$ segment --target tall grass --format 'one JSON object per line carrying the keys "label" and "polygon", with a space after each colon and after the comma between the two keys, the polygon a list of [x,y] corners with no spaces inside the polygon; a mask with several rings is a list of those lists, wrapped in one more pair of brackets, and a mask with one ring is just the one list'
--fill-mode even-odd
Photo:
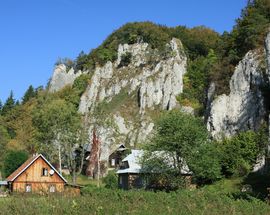
{"label": "tall grass", "polygon": [[138,191],[134,190],[132,191],[112,190],[104,188],[97,188],[93,186],[87,186],[82,191],[82,196],[73,197],[61,196],[57,195],[53,196],[34,196],[30,195],[24,196],[14,196],[0,199],[0,214],[28,214],[32,215],[41,214],[48,214],[52,215],[57,214],[105,214],[137,214],[141,215],[154,214],[203,214],[208,215],[225,214],[236,215],[240,214],[247,215],[252,214],[257,215],[266,214],[270,214],[270,206],[263,201],[253,198],[248,200],[232,198],[227,194],[234,190],[233,185],[227,184],[227,182],[195,190],[184,190],[169,193],[163,192]]}

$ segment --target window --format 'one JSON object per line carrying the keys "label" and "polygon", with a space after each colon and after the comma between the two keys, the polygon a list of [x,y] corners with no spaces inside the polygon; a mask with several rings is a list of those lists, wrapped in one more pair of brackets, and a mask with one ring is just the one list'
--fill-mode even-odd
{"label": "window", "polygon": [[32,191],[31,184],[26,184],[25,191],[26,192],[31,192]]}
{"label": "window", "polygon": [[49,190],[50,193],[52,193],[56,192],[56,188],[55,185],[50,185]]}
{"label": "window", "polygon": [[43,168],[42,171],[42,176],[48,176],[48,169],[47,168]]}
{"label": "window", "polygon": [[115,166],[115,159],[112,159],[111,162],[111,166]]}
{"label": "window", "polygon": [[119,178],[119,184],[122,185],[122,180],[123,180],[121,175]]}

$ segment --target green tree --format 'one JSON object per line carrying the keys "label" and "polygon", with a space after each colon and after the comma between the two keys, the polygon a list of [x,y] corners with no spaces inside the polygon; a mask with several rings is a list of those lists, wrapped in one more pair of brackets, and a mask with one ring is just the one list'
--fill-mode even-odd
{"label": "green tree", "polygon": [[2,110],[3,106],[1,99],[0,101],[0,116],[2,114]]}
{"label": "green tree", "polygon": [[[3,168],[3,164],[5,153],[6,155],[7,146],[8,142],[10,139],[9,135],[5,127],[1,125],[0,126],[0,172],[2,172]],[[0,117],[0,121],[2,125],[2,121]],[[0,178],[2,178],[1,175],[0,173]]]}
{"label": "green tree", "polygon": [[105,187],[111,189],[117,189],[118,187],[118,177],[115,171],[109,171],[107,176],[102,179],[103,184],[105,184]]}
{"label": "green tree", "polygon": [[199,185],[202,184],[211,183],[217,180],[222,178],[221,171],[221,166],[220,162],[221,162],[219,150],[217,145],[212,142],[207,142],[191,150],[190,155],[188,159],[188,163],[189,167],[192,171],[194,174],[194,178]]}
{"label": "green tree", "polygon": [[[181,178],[181,172],[186,165],[188,165],[198,179],[209,180],[214,180],[220,176],[220,170],[214,153],[217,153],[209,146],[208,139],[208,133],[201,119],[177,110],[173,110],[164,114],[156,123],[155,132],[156,132],[150,144],[148,144],[146,148],[149,153],[143,160],[143,166],[147,173],[153,168],[152,172],[156,172],[155,167],[156,165],[156,169],[167,169],[165,176],[169,175],[176,179]],[[202,160],[206,159],[208,163],[214,162],[213,164],[207,166],[202,163],[195,162],[199,151],[206,151],[211,148],[211,151],[198,159]],[[166,156],[155,156],[156,152],[158,154],[162,152]],[[158,175],[164,177],[163,171]],[[168,163],[169,157],[173,160]],[[172,187],[171,185],[167,185],[167,187]],[[215,173],[212,177],[211,173]],[[151,161],[149,165],[149,161]]]}
{"label": "green tree", "polygon": [[28,154],[24,151],[9,151],[6,155],[4,159],[4,167],[3,171],[6,178],[7,177],[13,172],[20,166],[28,159]]}
{"label": "green tree", "polygon": [[6,114],[15,107],[16,104],[13,93],[11,90],[10,94],[2,108],[2,115],[5,115]]}
{"label": "green tree", "polygon": [[22,99],[22,104],[24,104],[32,98],[34,98],[36,95],[37,94],[35,90],[31,84],[25,93]]}
{"label": "green tree", "polygon": [[242,176],[248,174],[251,170],[256,161],[259,154],[264,152],[265,148],[262,144],[261,140],[267,141],[263,137],[262,139],[261,133],[256,133],[253,131],[245,131],[247,132],[242,132],[235,136],[231,138],[224,139],[221,146],[221,160],[223,172],[224,176],[233,176],[231,175]]}

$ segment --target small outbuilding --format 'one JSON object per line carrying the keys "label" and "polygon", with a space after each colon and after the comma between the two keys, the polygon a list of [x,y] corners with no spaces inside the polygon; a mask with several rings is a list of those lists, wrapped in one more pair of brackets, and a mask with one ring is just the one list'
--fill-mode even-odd
{"label": "small outbuilding", "polygon": [[114,149],[112,153],[109,156],[109,163],[108,167],[112,169],[116,169],[120,167],[122,159],[123,159],[126,154],[127,150],[127,149],[123,144],[119,144],[121,145],[118,145],[116,149]]}
{"label": "small outbuilding", "polygon": [[[118,176],[118,184],[119,188],[127,190],[129,189],[138,188],[142,188],[146,186],[146,182],[144,180],[142,173],[142,169],[141,164],[140,162],[144,154],[144,150],[131,150],[131,154],[130,154],[122,160],[120,168],[117,172]],[[188,184],[191,184],[191,179],[192,173],[189,169],[187,165],[184,165],[182,168],[181,173],[183,177],[184,177]],[[158,151],[153,153],[156,154],[154,155],[164,157],[166,153],[162,151]],[[169,158],[165,160],[167,160],[169,164],[173,162],[171,157],[167,157]],[[154,174],[152,173],[146,173],[149,174]]]}

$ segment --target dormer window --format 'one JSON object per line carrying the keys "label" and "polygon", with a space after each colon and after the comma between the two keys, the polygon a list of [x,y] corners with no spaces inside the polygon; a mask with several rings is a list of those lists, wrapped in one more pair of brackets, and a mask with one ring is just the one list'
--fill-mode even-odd
{"label": "dormer window", "polygon": [[46,168],[42,168],[42,176],[48,176],[48,169]]}

